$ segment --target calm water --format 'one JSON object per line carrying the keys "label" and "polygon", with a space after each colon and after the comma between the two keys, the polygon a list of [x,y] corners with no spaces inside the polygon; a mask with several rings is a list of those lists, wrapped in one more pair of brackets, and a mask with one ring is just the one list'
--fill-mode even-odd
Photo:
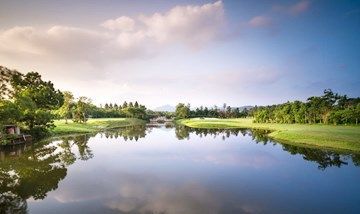
{"label": "calm water", "polygon": [[93,213],[172,213],[177,214],[208,213],[360,213],[360,155],[350,154],[339,154],[329,151],[284,145],[268,140],[264,132],[247,130],[220,130],[216,131],[192,129],[181,127],[131,127],[104,133],[66,137],[48,142],[2,150],[0,154],[0,212],[19,213]]}

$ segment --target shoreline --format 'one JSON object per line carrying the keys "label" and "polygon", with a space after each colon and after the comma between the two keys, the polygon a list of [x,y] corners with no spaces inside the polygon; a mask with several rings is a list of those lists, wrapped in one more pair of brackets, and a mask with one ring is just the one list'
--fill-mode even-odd
{"label": "shoreline", "polygon": [[64,120],[55,120],[54,124],[56,126],[52,131],[51,129],[51,134],[50,138],[55,137],[70,135],[80,134],[84,134],[102,131],[112,129],[127,127],[131,126],[144,125],[146,124],[146,121],[140,119],[132,118],[99,118],[95,119],[90,119],[85,123],[75,123],[69,119],[67,125]]}
{"label": "shoreline", "polygon": [[281,143],[302,146],[327,149],[338,151],[347,151],[360,153],[360,126],[354,126],[313,124],[295,124],[253,123],[251,118],[225,119],[206,118],[208,119],[191,118],[193,119],[185,119],[177,120],[175,123],[193,128],[222,129],[241,128],[260,129],[272,131],[267,135],[271,138]]}

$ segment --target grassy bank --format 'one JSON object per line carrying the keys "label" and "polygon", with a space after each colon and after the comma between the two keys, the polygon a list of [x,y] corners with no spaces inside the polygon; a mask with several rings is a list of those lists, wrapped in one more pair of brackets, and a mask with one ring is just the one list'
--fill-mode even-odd
{"label": "grassy bank", "polygon": [[85,124],[73,123],[70,119],[66,125],[65,120],[57,120],[55,121],[55,125],[56,127],[51,131],[55,135],[64,135],[68,134],[87,133],[99,131],[108,129],[119,128],[129,126],[137,125],[141,125],[145,124],[145,121],[139,119],[129,118],[103,118],[99,119],[89,119]]}
{"label": "grassy bank", "polygon": [[312,147],[316,147],[329,148],[335,150],[347,150],[355,152],[360,152],[360,126],[339,126],[315,124],[314,125],[304,124],[277,124],[253,123],[251,119],[201,119],[196,118],[192,119],[178,120],[177,122],[180,124],[195,128],[248,128],[265,129],[273,131],[268,135],[272,138],[288,144],[292,144],[297,145],[301,144]]}

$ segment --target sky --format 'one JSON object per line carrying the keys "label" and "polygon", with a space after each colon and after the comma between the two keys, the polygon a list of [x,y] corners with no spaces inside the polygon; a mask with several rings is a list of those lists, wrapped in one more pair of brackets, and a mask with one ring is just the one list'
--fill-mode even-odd
{"label": "sky", "polygon": [[81,0],[77,1],[67,0],[0,0],[0,65],[25,73],[31,71],[39,72],[47,80],[51,80],[57,88],[73,92],[75,96],[87,96],[97,104],[137,101],[151,108],[167,104],[174,105],[180,102],[189,103],[193,106],[220,106],[224,103],[233,106],[274,104],[295,100],[305,100],[308,96],[321,95],[324,89],[330,88],[334,91],[352,97],[360,97],[360,1],[352,0],[233,0],[218,1],[214,0],[137,0]]}

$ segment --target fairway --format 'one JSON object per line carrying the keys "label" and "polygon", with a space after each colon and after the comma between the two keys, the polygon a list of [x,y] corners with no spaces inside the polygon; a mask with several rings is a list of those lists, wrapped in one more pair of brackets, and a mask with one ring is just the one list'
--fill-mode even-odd
{"label": "fairway", "polygon": [[241,119],[219,119],[213,118],[203,119],[196,118],[192,119],[185,119],[176,121],[180,124],[194,128],[212,128],[216,129],[225,128],[245,128],[264,129],[273,131],[269,135],[269,137],[288,144],[300,145],[299,144],[311,147],[317,147],[328,148],[334,150],[344,150],[360,152],[360,126],[350,126],[340,125],[336,126],[332,125],[311,124],[282,124],[260,123],[253,123],[251,118]]}
{"label": "fairway", "polygon": [[66,125],[65,120],[57,120],[53,123],[56,127],[51,131],[55,135],[73,134],[80,133],[87,133],[99,131],[109,129],[118,128],[137,125],[144,125],[146,121],[142,120],[133,118],[102,118],[98,119],[90,119],[85,123],[75,123],[72,121],[70,119]]}

